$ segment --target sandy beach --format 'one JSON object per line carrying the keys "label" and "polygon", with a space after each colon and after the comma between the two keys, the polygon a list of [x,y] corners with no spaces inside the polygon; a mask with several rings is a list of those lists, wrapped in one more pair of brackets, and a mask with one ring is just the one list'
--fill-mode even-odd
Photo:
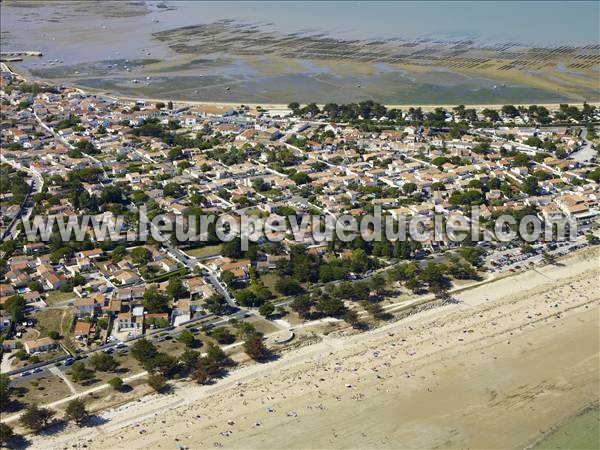
{"label": "sandy beach", "polygon": [[62,434],[33,438],[35,448],[64,448],[84,445],[91,448],[317,448],[524,448],[545,436],[554,425],[562,423],[599,398],[599,251],[588,251],[569,256],[560,264],[526,272],[459,293],[459,303],[420,312],[363,334],[326,336],[321,342],[286,353],[270,364],[243,366],[212,386],[199,386],[186,382],[178,384],[171,395],[152,395],[101,414],[107,421],[93,430],[71,426]]}

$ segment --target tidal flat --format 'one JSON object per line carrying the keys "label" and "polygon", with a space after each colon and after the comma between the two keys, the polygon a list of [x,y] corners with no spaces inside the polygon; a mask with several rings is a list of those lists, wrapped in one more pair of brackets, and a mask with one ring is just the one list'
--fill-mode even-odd
{"label": "tidal flat", "polygon": [[[165,5],[139,2],[120,2],[101,12],[96,5],[89,12],[81,2],[60,2],[16,7],[13,2],[3,7],[3,48],[41,50],[45,56],[17,63],[15,68],[30,76],[113,92],[118,95],[197,101],[270,103],[307,102],[344,102],[370,99],[387,104],[475,104],[587,102],[600,102],[600,47],[596,45],[572,45],[540,47],[513,42],[489,42],[471,39],[395,38],[339,35],[332,29],[287,30],[272,23],[227,18],[209,21],[218,13],[209,8],[169,2]],[[187,7],[197,14],[182,19]],[[231,16],[233,12],[222,10],[223,17]]]}

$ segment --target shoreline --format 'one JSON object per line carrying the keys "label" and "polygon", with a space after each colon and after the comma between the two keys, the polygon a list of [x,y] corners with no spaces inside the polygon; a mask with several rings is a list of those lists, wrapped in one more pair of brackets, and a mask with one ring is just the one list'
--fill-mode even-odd
{"label": "shoreline", "polygon": [[585,406],[576,414],[554,425],[543,435],[528,445],[524,450],[530,450],[538,448],[540,449],[545,448],[539,446],[549,439],[551,439],[560,432],[562,428],[568,426],[573,423],[573,421],[578,419],[588,414],[597,414],[600,420],[600,405],[599,400],[594,400]]}
{"label": "shoreline", "polygon": [[[173,395],[151,396],[102,413],[109,421],[100,427],[102,435],[90,442],[84,430],[71,427],[67,433],[34,440],[34,447],[59,448],[79,438],[79,444],[100,448],[161,447],[175,438],[195,447],[213,447],[211,438],[232,448],[276,448],[304,442],[292,439],[299,421],[312,429],[315,442],[312,447],[328,447],[323,420],[336,422],[334,429],[348,429],[346,411],[362,400],[366,420],[378,419],[375,429],[388,423],[392,412],[403,414],[404,409],[386,403],[397,396],[422,409],[412,398],[444,404],[466,383],[482,392],[468,401],[464,415],[474,408],[495,418],[499,413],[494,410],[512,398],[511,390],[515,388],[522,408],[534,406],[545,413],[544,421],[519,436],[522,448],[539,439],[538,430],[548,430],[572,416],[583,408],[574,392],[589,390],[589,377],[597,379],[597,370],[590,372],[587,353],[580,355],[586,371],[580,370],[567,377],[569,384],[579,378],[585,389],[562,386],[566,381],[543,381],[540,387],[531,386],[533,397],[523,391],[524,378],[508,371],[506,376],[496,379],[503,366],[530,359],[527,365],[536,377],[551,378],[549,371],[564,363],[573,369],[577,361],[552,363],[543,357],[569,358],[585,347],[597,356],[597,350],[588,338],[571,351],[555,351],[581,336],[597,336],[598,296],[592,288],[593,298],[583,300],[577,290],[592,282],[597,283],[598,251],[575,253],[565,258],[569,265],[544,267],[540,272],[528,271],[459,294],[461,303],[425,310],[367,332],[353,335],[325,336],[321,342],[286,352],[274,363],[241,367],[210,387],[179,382]],[[545,311],[549,306],[540,304],[542,299],[562,290],[560,310],[532,315],[532,307]],[[550,414],[544,408],[553,408],[555,401],[548,403],[548,396],[566,395],[572,393]],[[432,421],[436,413],[425,408],[417,420]],[[453,446],[473,447],[467,432]],[[348,437],[340,447],[351,447],[363,439],[359,436]],[[465,374],[455,371],[465,363],[473,368]],[[394,448],[393,441],[377,443],[376,447]],[[438,430],[431,438],[446,436],[447,430]],[[542,348],[534,352],[528,341],[536,342]],[[464,327],[473,327],[475,334],[465,334]],[[510,427],[513,415],[508,410],[506,420]],[[267,432],[270,426],[286,432]],[[380,398],[384,391],[398,394]],[[481,354],[494,354],[494,362]],[[270,404],[276,413],[264,412]],[[314,409],[317,404],[324,404],[325,410]],[[495,321],[483,320],[479,316],[490,316]],[[341,368],[327,375],[328,368]],[[261,421],[260,428],[253,426],[253,421]],[[373,381],[373,364],[378,378]],[[470,378],[481,371],[485,376]],[[463,426],[473,426],[471,418]],[[458,376],[459,385],[450,383]],[[234,434],[223,433],[229,427]],[[340,444],[340,436],[331,442]],[[382,353],[373,359],[372,352]],[[319,386],[317,396],[313,384]],[[392,433],[388,428],[380,433]],[[434,375],[447,372],[447,376]]]}
{"label": "shoreline", "polygon": [[[68,85],[85,93],[105,96],[113,99],[116,101],[135,101],[140,100],[146,102],[152,103],[173,101],[175,104],[196,106],[237,107],[244,105],[254,109],[261,107],[264,109],[287,109],[287,103],[277,103],[269,102],[265,103],[233,102],[226,101],[174,100],[171,98],[159,98],[116,94],[104,90],[80,86],[75,83],[69,83]],[[422,108],[423,111],[431,111],[439,107],[450,110],[459,104],[429,104],[425,103],[421,104],[417,103],[409,104],[396,104],[382,103],[388,109],[396,108],[394,109]],[[11,71],[28,80],[51,84],[56,84],[56,80],[47,79],[31,76],[31,74],[24,73],[23,69],[17,69],[14,64],[7,62],[3,62]],[[487,108],[493,109],[498,108],[508,103],[498,103],[470,104],[464,103],[465,107],[481,110]],[[561,103],[559,102],[549,103],[519,103],[518,106],[529,106],[534,105],[541,106],[551,109],[558,109]],[[584,103],[594,106],[600,106],[600,102],[587,102],[575,101],[573,102],[565,102],[571,106],[582,107]],[[316,104],[321,108],[325,105],[323,104]]]}

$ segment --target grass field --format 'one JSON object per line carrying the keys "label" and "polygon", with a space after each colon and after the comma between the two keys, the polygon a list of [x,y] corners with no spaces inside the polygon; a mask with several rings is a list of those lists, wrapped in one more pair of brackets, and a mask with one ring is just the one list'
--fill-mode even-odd
{"label": "grass field", "polygon": [[39,405],[52,402],[63,398],[71,394],[69,389],[63,380],[53,375],[51,375],[28,381],[25,383],[14,386],[18,393],[16,398],[21,402],[29,404],[37,404]]}
{"label": "grass field", "polygon": [[264,284],[274,295],[278,296],[282,295],[275,288],[276,284],[280,278],[281,277],[277,274],[273,272],[269,272],[262,275],[260,276],[261,280]]}
{"label": "grass field", "polygon": [[200,258],[200,259],[218,255],[221,253],[221,245],[215,245],[213,246],[209,246],[192,249],[186,251],[187,254],[193,257]]}
{"label": "grass field", "polygon": [[45,300],[47,304],[51,306],[59,302],[77,298],[76,294],[72,292],[67,292],[53,291],[48,294],[48,296]]}
{"label": "grass field", "polygon": [[34,316],[37,321],[36,328],[40,333],[40,337],[48,336],[51,331],[57,331],[66,338],[69,338],[71,333],[70,328],[72,321],[73,314],[69,311],[64,309],[46,309],[38,312]]}
{"label": "grass field", "polygon": [[251,322],[252,324],[256,329],[258,331],[265,335],[271,333],[275,332],[279,329],[270,321],[265,319],[259,319]]}

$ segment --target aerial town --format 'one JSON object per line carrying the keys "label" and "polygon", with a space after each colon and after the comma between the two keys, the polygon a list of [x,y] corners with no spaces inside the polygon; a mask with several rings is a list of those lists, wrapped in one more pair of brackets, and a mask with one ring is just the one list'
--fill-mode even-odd
{"label": "aerial town", "polygon": [[[48,424],[56,408],[79,422],[85,410],[75,399],[88,395],[87,406],[102,410],[182,382],[206,384],[225,375],[234,366],[271,360],[289,349],[305,346],[332,333],[363,333],[424,308],[452,303],[454,292],[497,278],[548,265],[572,251],[597,244],[600,203],[600,169],[596,162],[599,137],[592,123],[600,121],[600,108],[591,105],[521,106],[389,109],[372,101],[343,105],[291,104],[279,107],[133,100],[27,80],[2,63],[0,88],[2,148],[0,326],[3,410],[15,420],[9,425],[36,432]],[[482,242],[475,236],[462,243],[443,241],[318,242],[309,235],[300,243],[287,234],[281,242],[253,241],[245,251],[238,240],[220,242],[211,228],[203,241],[127,241],[123,235],[138,222],[143,204],[149,217],[161,215],[177,219],[203,214],[303,216],[309,214],[364,216],[378,207],[388,216],[431,216],[436,213],[465,214],[477,205],[484,226],[500,214],[569,220],[577,224],[577,236],[563,242]],[[128,220],[121,240],[97,240],[90,232],[84,239],[64,242],[54,233],[49,241],[29,240],[22,222],[34,216],[78,217],[86,213],[107,220],[123,214]],[[51,411],[35,405],[56,405]]]}

